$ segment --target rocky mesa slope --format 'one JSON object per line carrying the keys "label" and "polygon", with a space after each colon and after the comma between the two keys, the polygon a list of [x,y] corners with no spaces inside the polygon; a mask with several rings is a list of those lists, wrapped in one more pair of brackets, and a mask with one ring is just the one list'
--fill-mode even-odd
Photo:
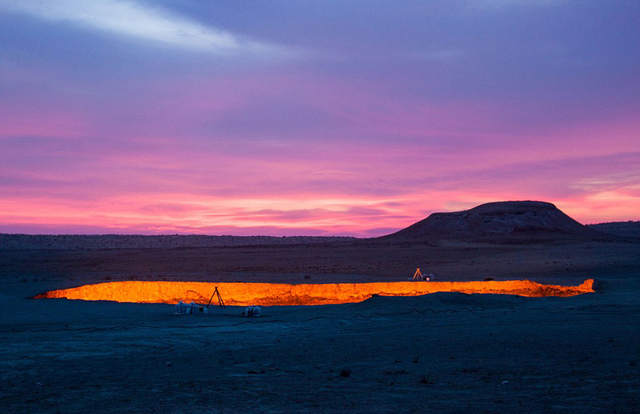
{"label": "rocky mesa slope", "polygon": [[407,228],[384,237],[388,240],[399,239],[454,239],[519,238],[591,237],[597,237],[598,233],[576,221],[564,213],[551,203],[535,201],[508,201],[487,203],[465,211],[445,213],[433,213],[425,219]]}

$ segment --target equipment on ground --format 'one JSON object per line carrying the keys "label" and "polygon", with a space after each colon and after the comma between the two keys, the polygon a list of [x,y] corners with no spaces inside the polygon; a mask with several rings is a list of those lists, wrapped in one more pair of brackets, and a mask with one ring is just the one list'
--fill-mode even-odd
{"label": "equipment on ground", "polygon": [[261,308],[258,306],[248,306],[243,313],[243,316],[248,317],[259,317],[261,313]]}
{"label": "equipment on ground", "polygon": [[195,302],[187,303],[181,301],[175,305],[175,314],[191,314],[204,313],[208,313],[208,309],[201,305],[196,304]]}
{"label": "equipment on ground", "polygon": [[420,270],[420,268],[417,268],[417,269],[413,276],[410,280],[423,281],[431,281],[435,279],[435,276],[432,274],[424,275]]}
{"label": "equipment on ground", "polygon": [[225,305],[221,295],[218,290],[218,287],[216,286],[208,303],[206,307],[207,309],[209,306],[214,296],[218,296],[217,297],[219,303],[219,306],[223,308],[226,308],[226,305]]}
{"label": "equipment on ground", "polygon": [[220,307],[225,308],[226,306],[219,291],[217,285],[207,305],[206,306],[198,304],[194,302],[186,303],[182,301],[175,305],[175,314],[187,314],[208,313],[208,309],[215,295],[216,296]]}

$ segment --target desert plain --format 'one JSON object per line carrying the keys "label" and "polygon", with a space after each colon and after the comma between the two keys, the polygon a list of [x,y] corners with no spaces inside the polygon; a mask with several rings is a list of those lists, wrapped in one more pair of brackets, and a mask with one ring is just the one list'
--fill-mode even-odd
{"label": "desert plain", "polygon": [[[0,296],[4,307],[0,319],[0,405],[4,412],[81,413],[89,412],[236,413],[344,412],[533,413],[639,413],[640,383],[640,238],[601,233],[570,234],[553,232],[494,234],[490,237],[391,237],[375,239],[319,238],[211,238],[119,236],[36,236],[2,235],[0,249]],[[534,298],[510,295],[439,293],[415,297],[373,297],[362,302],[319,306],[263,306],[260,318],[242,317],[243,307],[210,307],[207,314],[175,315],[173,305],[32,298],[45,291],[113,281],[164,281],[314,283],[406,281],[418,267],[443,281],[527,279],[541,283],[577,285],[592,277],[596,292],[577,296]]]}

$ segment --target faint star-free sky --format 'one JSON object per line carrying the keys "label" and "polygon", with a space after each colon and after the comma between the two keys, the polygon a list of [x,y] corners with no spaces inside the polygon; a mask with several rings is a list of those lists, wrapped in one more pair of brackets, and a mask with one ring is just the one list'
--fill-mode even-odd
{"label": "faint star-free sky", "polygon": [[303,1],[172,1],[68,0],[30,1],[0,0],[0,233],[167,233],[378,236],[408,226],[433,212],[459,210],[492,200],[548,200],[583,223],[640,219],[640,0]]}

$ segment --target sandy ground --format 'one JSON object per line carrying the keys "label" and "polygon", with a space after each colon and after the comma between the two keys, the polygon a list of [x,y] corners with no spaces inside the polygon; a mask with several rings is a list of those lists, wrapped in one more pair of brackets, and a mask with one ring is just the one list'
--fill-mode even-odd
{"label": "sandy ground", "polygon": [[[4,307],[0,322],[0,404],[4,412],[152,412],[175,413],[297,412],[588,413],[638,413],[640,394],[640,273],[638,244],[591,244],[552,246],[370,246],[365,248],[319,249],[292,248],[217,249],[159,252],[142,251],[62,252],[56,251],[2,252],[0,294]],[[99,281],[161,277],[186,280],[238,279],[297,281],[386,280],[406,277],[399,270],[420,263],[420,257],[447,278],[493,275],[502,278],[527,274],[539,281],[577,280],[589,275],[599,281],[601,292],[569,298],[535,298],[447,293],[411,298],[373,298],[363,303],[306,307],[268,307],[259,320],[240,317],[241,308],[213,309],[209,315],[174,315],[170,305],[27,299],[43,291]],[[181,253],[186,261],[172,263]]]}

